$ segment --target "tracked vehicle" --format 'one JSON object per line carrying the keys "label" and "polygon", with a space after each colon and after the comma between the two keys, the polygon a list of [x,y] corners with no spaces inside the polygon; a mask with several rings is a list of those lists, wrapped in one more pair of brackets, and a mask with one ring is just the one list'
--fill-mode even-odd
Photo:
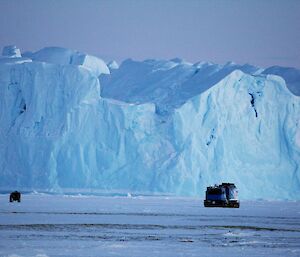
{"label": "tracked vehicle", "polygon": [[204,206],[207,207],[220,207],[235,208],[239,208],[240,204],[239,200],[238,199],[238,192],[236,186],[232,183],[223,183],[221,184],[207,187],[206,193],[206,197],[204,201]]}

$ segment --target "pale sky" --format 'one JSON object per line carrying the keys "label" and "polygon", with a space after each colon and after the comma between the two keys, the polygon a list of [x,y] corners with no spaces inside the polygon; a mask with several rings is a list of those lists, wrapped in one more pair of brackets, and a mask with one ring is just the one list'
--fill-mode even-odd
{"label": "pale sky", "polygon": [[114,59],[119,62],[127,58],[142,60],[150,58],[169,59],[178,57],[190,62],[211,61],[222,64],[228,61],[233,61],[241,64],[248,63],[264,67],[275,65],[290,66],[300,68],[300,0],[243,0],[237,1],[189,0],[46,0],[0,0],[0,47],[13,44],[20,48],[22,52],[27,51],[35,51],[47,46],[59,46],[77,50],[101,57],[108,61]]}

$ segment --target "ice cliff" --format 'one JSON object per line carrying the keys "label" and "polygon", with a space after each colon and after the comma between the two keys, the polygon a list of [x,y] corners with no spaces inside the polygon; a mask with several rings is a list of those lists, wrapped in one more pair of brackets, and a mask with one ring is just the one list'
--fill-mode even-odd
{"label": "ice cliff", "polygon": [[[300,187],[300,99],[288,89],[290,80],[296,93],[299,81],[283,68],[264,70],[253,66],[230,63],[219,65],[206,62],[191,64],[177,58],[169,61],[149,60],[142,62],[126,60],[119,67],[114,61],[107,65],[99,58],[63,48],[46,48],[34,53],[28,53],[23,57],[12,47],[4,53],[18,53],[0,58],[0,188],[23,188],[56,190],[74,188],[92,188],[110,191],[119,190],[134,192],[150,192],[203,196],[204,188],[211,184],[227,181],[237,183],[242,198],[299,199]],[[271,74],[281,72],[283,78]],[[24,58],[25,62],[20,62],[20,58]],[[300,72],[295,69],[292,74]]]}

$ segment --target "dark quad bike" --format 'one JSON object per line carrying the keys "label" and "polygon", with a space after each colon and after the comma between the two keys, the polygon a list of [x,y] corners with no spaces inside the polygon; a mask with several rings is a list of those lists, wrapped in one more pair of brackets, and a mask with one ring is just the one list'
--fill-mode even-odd
{"label": "dark quad bike", "polygon": [[11,193],[10,196],[9,201],[11,202],[16,201],[20,202],[21,200],[21,193],[17,191],[15,191]]}

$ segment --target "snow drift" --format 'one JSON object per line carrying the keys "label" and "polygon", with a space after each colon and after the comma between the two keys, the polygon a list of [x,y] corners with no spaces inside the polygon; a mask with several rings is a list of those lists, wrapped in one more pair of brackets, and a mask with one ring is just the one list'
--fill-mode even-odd
{"label": "snow drift", "polygon": [[[25,58],[18,55],[0,63],[0,162],[0,188],[35,188],[56,190],[70,188],[91,188],[95,189],[169,193],[180,195],[203,195],[206,186],[224,181],[237,183],[242,198],[280,198],[299,199],[300,181],[300,99],[290,92],[282,77],[262,73],[273,73],[250,65],[200,63],[192,64],[176,59],[168,61],[150,60],[139,62],[128,60],[119,65],[112,61],[108,66],[99,58],[60,48],[47,48],[34,53],[27,53],[25,57],[33,62],[18,63],[18,58]],[[293,80],[293,88],[298,83]]]}

